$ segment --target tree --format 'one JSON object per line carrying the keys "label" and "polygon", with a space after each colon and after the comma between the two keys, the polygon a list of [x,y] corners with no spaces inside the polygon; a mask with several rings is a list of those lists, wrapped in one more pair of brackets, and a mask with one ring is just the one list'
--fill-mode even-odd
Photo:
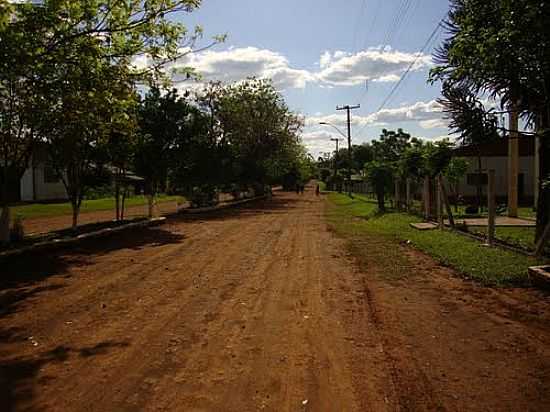
{"label": "tree", "polygon": [[432,71],[431,80],[440,80],[454,88],[465,88],[475,95],[487,94],[502,100],[502,106],[511,111],[517,110],[536,130],[541,139],[539,202],[537,210],[537,239],[540,237],[550,218],[550,186],[546,182],[550,176],[550,97],[548,92],[550,84],[550,29],[547,23],[547,17],[550,12],[550,3],[535,0],[493,1],[489,2],[481,0],[453,0],[446,26],[450,35],[436,55],[439,65]]}
{"label": "tree", "polygon": [[[444,97],[438,100],[443,107],[443,111],[450,122],[450,127],[454,133],[459,135],[458,140],[462,146],[473,146],[478,148],[478,176],[482,175],[482,160],[481,145],[487,142],[498,141],[499,139],[497,119],[492,109],[486,110],[480,99],[469,89],[463,86],[459,86],[446,82],[443,86],[442,93]],[[478,208],[482,206],[482,181],[479,177],[476,179]]]}
{"label": "tree", "polygon": [[[99,2],[95,0],[45,0],[39,4],[18,4],[0,8],[1,47],[11,67],[2,81],[17,83],[32,91],[32,112],[35,116],[20,129],[26,133],[32,131],[37,138],[49,142],[51,159],[66,187],[73,209],[73,227],[77,224],[78,213],[85,188],[83,183],[94,162],[92,156],[107,135],[117,135],[118,110],[131,104],[133,98],[127,93],[124,97],[114,91],[132,87],[138,82],[166,79],[164,66],[183,54],[188,53],[203,33],[199,27],[193,33],[169,17],[176,12],[190,12],[200,5],[200,0],[163,0],[115,2]],[[14,175],[19,173],[31,150],[28,138],[18,138],[19,145],[5,155],[4,169]],[[25,97],[18,96],[18,118],[23,119],[28,110]],[[137,56],[145,56],[149,63],[144,67],[139,67],[131,62]],[[3,207],[3,221],[8,214],[7,207]],[[3,110],[2,117],[14,119]],[[1,89],[9,90],[8,83],[3,83]],[[215,38],[214,43],[223,39]]]}
{"label": "tree", "polygon": [[159,88],[152,87],[141,102],[138,111],[139,134],[136,145],[135,166],[136,172],[146,180],[146,192],[149,202],[149,218],[153,215],[154,198],[158,192],[166,188],[166,183],[170,169],[174,167],[177,160],[176,155],[182,156],[182,151],[186,150],[191,140],[187,132],[189,119],[197,111],[184,98],[180,97],[175,89],[163,94]]}
{"label": "tree", "polygon": [[234,158],[233,167],[235,177],[240,183],[262,186],[269,182],[271,167],[276,159],[282,159],[290,154],[291,159],[293,151],[301,144],[299,136],[304,121],[289,110],[281,95],[276,91],[270,81],[251,78],[241,83],[229,85],[219,89],[216,98],[215,122],[218,126],[219,140],[230,147]]}
{"label": "tree", "polygon": [[368,180],[374,187],[378,205],[378,209],[381,213],[386,211],[385,204],[385,195],[387,191],[392,184],[395,170],[388,162],[375,160],[366,164],[365,169],[365,174]]}
{"label": "tree", "polygon": [[[445,170],[444,169],[444,174],[453,189],[455,200],[457,201],[459,197],[458,186],[461,179],[466,175],[468,168],[468,164],[467,160],[463,158],[453,157],[450,161]],[[458,201],[455,204],[456,209],[458,209]]]}
{"label": "tree", "polygon": [[16,8],[20,10],[27,9],[30,5],[18,5],[1,3],[0,8],[0,53],[3,57],[0,61],[0,205],[1,209],[0,220],[0,243],[7,243],[10,239],[10,213],[9,204],[15,200],[11,192],[16,187],[29,163],[36,138],[33,122],[36,116],[33,107],[35,99],[34,87],[35,79],[32,73],[32,68],[36,66],[35,55],[39,52],[36,43],[36,33],[29,29],[29,22],[19,18],[14,15]]}

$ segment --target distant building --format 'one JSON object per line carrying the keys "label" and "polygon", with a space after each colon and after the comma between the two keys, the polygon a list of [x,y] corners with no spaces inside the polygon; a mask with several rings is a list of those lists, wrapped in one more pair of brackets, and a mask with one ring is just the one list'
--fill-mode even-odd
{"label": "distant building", "polygon": [[[28,166],[20,180],[12,179],[9,184],[9,203],[28,202],[39,202],[62,201],[68,200],[67,192],[63,183],[49,159],[46,144],[37,144],[34,149]],[[121,184],[130,188],[130,194],[141,194],[144,190],[145,183],[144,179],[129,171],[122,180]],[[115,172],[115,168],[105,164],[102,168],[102,177],[100,182],[98,182],[98,186],[103,186],[112,184],[113,176]]]}
{"label": "distant building", "polygon": [[18,200],[23,202],[67,200],[68,196],[64,185],[48,158],[47,149],[46,145],[37,145],[33,151],[29,165],[22,178],[21,178],[19,191],[20,195]]}
{"label": "distant building", "polygon": [[[502,202],[508,197],[508,141],[504,138],[502,141],[462,147],[455,150],[455,156],[464,158],[468,160],[469,166],[467,173],[458,185],[458,193],[467,200],[474,199],[477,195],[477,183],[480,178],[483,188],[483,196],[486,196],[488,178],[487,170],[495,170],[495,186],[497,199]],[[536,183],[535,172],[535,139],[530,136],[522,136],[519,141],[519,157],[518,194],[520,203],[526,205],[533,205]],[[479,175],[478,157],[481,153],[481,175]]]}

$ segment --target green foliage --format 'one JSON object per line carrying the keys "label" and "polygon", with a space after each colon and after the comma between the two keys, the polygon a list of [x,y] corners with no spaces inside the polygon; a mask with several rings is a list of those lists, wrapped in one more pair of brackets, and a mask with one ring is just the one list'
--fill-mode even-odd
{"label": "green foliage", "polygon": [[444,171],[444,174],[451,184],[457,184],[466,174],[469,168],[469,164],[467,160],[463,158],[453,157],[448,164]]}
{"label": "green foliage", "polygon": [[[549,2],[536,0],[504,0],[494,1],[472,0],[453,0],[447,23],[450,35],[438,52],[436,58],[440,65],[432,70],[431,81],[442,80],[448,108],[456,126],[466,137],[481,140],[493,137],[491,113],[487,113],[477,100],[479,96],[491,96],[501,100],[501,105],[522,115],[541,137],[540,175],[542,183],[550,178],[550,112],[548,108],[550,104],[550,49]],[[541,236],[550,219],[550,186],[541,183],[540,188],[537,221],[537,240]]]}
{"label": "green foliage", "polygon": [[385,193],[391,189],[393,181],[393,177],[395,170],[391,163],[382,161],[371,161],[365,165],[365,172],[367,180],[373,185],[377,198],[379,211],[384,212],[385,210]]}

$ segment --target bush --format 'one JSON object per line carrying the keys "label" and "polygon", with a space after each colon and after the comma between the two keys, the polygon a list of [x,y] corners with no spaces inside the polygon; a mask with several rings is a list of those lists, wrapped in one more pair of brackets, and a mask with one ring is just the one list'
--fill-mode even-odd
{"label": "bush", "polygon": [[105,185],[99,186],[89,188],[86,190],[85,197],[86,200],[95,200],[100,199],[109,198],[114,196],[114,188],[110,185]]}
{"label": "bush", "polygon": [[479,208],[476,206],[474,206],[470,205],[465,208],[465,213],[468,215],[477,215],[479,212]]}
{"label": "bush", "polygon": [[218,192],[215,187],[211,186],[202,186],[200,187],[194,187],[191,192],[189,198],[192,207],[194,208],[215,206],[218,202]]}

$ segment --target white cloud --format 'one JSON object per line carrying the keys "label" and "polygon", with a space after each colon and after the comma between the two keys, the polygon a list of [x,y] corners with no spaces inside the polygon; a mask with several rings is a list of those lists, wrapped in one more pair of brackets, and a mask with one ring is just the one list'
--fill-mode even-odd
{"label": "white cloud", "polygon": [[434,127],[435,121],[443,122],[442,106],[435,100],[427,102],[417,102],[411,105],[390,109],[384,109],[369,116],[372,123],[387,124],[411,121],[419,121],[422,127],[422,124],[429,126],[424,128],[429,128],[440,127],[435,125]]}
{"label": "white cloud", "polygon": [[[419,122],[420,127],[427,129],[431,129],[441,127],[447,127],[447,124],[443,118],[442,107],[436,100],[426,102],[417,102],[411,105],[397,108],[385,109],[367,116],[352,115],[352,124],[356,126],[377,125],[381,126],[404,122]],[[341,128],[346,125],[347,119],[345,114],[335,114],[308,116],[305,121],[306,126],[311,127],[319,125],[322,122],[330,123]]]}
{"label": "white cloud", "polygon": [[302,141],[303,143],[309,151],[311,153],[316,157],[321,155],[324,153],[332,153],[335,149],[335,143],[329,139],[336,137],[333,134],[325,130],[311,130],[306,132],[302,136]]}
{"label": "white cloud", "polygon": [[[191,53],[180,59],[175,63],[171,65],[170,70],[185,67],[190,67],[196,70],[202,77],[203,81],[218,80],[224,82],[233,82],[240,81],[253,76],[260,78],[270,78],[278,89],[304,88],[308,82],[314,80],[309,71],[292,68],[287,58],[280,54],[269,50],[252,47],[232,48],[222,51],[215,51],[209,50],[198,53]],[[177,74],[174,80],[179,80]]]}
{"label": "white cloud", "polygon": [[[307,84],[315,84],[321,87],[352,86],[361,84],[368,80],[376,82],[396,82],[413,61],[418,58],[411,70],[420,70],[431,66],[431,56],[421,55],[380,48],[370,49],[354,54],[341,51],[324,52],[317,63],[319,70],[307,70],[294,67],[284,55],[275,51],[253,47],[223,49],[222,51],[210,50],[194,53],[187,49],[180,50],[186,55],[166,67],[169,72],[179,68],[192,68],[203,77],[200,82],[215,80],[226,82],[238,82],[249,77],[270,78],[279,90],[305,88]],[[142,70],[152,63],[145,55],[134,59],[134,65]],[[174,74],[173,78],[177,81],[185,80],[181,75]],[[193,86],[182,85],[184,88]]]}
{"label": "white cloud", "polygon": [[412,63],[413,65],[411,70],[415,71],[423,69],[432,65],[432,57],[429,55],[420,55],[413,53],[406,53],[388,49],[372,48],[355,54],[338,51],[331,53],[327,51],[321,56],[320,63],[321,71],[315,75],[319,81],[329,84],[340,86],[352,86],[361,84],[366,81],[387,82],[396,82]]}

